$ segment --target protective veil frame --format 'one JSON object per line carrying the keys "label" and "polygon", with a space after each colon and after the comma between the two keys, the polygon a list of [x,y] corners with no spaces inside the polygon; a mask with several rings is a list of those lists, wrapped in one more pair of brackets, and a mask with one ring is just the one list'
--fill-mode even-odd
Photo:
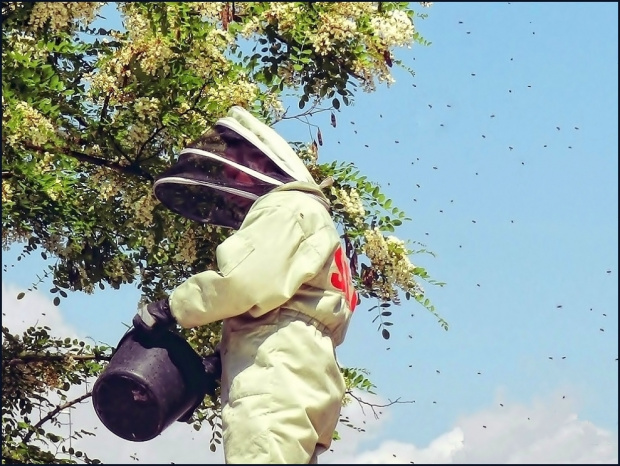
{"label": "protective veil frame", "polygon": [[[237,229],[254,201],[271,190],[288,182],[297,180],[294,172],[284,163],[253,133],[230,116],[218,121],[213,129],[192,145],[197,147],[189,147],[180,151],[177,162],[160,176],[155,182],[153,188],[154,194],[166,207],[182,216],[197,221]],[[269,174],[258,171],[234,160],[229,159],[226,154],[231,158],[240,157],[249,164],[257,157],[267,158],[271,169]],[[245,174],[251,179],[249,183],[238,182],[224,175],[225,167],[229,167]],[[301,162],[289,146],[288,148],[296,159]]]}

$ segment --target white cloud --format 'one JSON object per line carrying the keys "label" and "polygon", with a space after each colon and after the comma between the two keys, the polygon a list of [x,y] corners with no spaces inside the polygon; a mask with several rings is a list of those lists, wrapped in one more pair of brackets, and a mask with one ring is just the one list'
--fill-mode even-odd
{"label": "white cloud", "polygon": [[413,443],[386,440],[376,448],[360,452],[347,458],[353,464],[394,464],[413,463],[440,464],[558,464],[618,464],[618,442],[617,437],[585,420],[581,420],[574,412],[574,407],[561,397],[554,395],[545,400],[536,400],[529,406],[518,404],[501,406],[497,403],[492,407],[460,418],[452,429],[436,438],[426,446],[418,446]]}
{"label": "white cloud", "polygon": [[164,464],[168,463],[187,464],[224,464],[224,459],[221,445],[214,454],[209,448],[211,436],[211,431],[209,426],[206,422],[200,431],[195,431],[191,425],[176,422],[163,431],[161,435],[147,442],[131,442],[118,437],[106,429],[96,416],[90,400],[71,412],[72,421],[75,426],[96,433],[94,437],[85,437],[74,443],[74,448],[79,448],[90,456],[100,459],[105,464],[125,464],[136,461],[145,464]]}
{"label": "white cloud", "polygon": [[[14,334],[20,334],[29,327],[35,325],[51,327],[50,334],[56,337],[69,337],[74,338],[78,337],[78,333],[75,328],[65,322],[61,313],[59,306],[54,306],[50,299],[49,299],[37,290],[27,291],[11,284],[7,285],[2,282],[2,325],[6,327]],[[21,292],[25,292],[24,297],[19,301],[16,296]]]}
{"label": "white cloud", "polygon": [[[339,423],[337,427],[340,439],[332,443],[330,450],[322,454],[319,458],[320,463],[349,464],[356,454],[365,444],[379,436],[386,422],[390,420],[390,408],[377,408],[373,411],[372,407],[353,400],[343,408],[340,419],[347,419],[346,423]],[[365,402],[378,406],[386,405],[386,400],[376,395],[355,392],[357,396]],[[350,424],[355,428],[349,427],[344,424]],[[356,428],[363,429],[360,433]]]}

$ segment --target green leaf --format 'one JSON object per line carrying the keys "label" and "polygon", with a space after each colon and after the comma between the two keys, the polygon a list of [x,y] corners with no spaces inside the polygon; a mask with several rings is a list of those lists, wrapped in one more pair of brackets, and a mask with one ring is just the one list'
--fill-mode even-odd
{"label": "green leaf", "polygon": [[54,306],[58,306],[60,303],[60,298],[57,296],[56,296],[53,301]]}
{"label": "green leaf", "polygon": [[63,438],[53,433],[47,433],[46,436],[49,439],[53,442],[57,442],[61,440]]}
{"label": "green leaf", "polygon": [[339,109],[340,107],[340,103],[338,99],[336,98],[335,97],[332,101],[332,104],[335,109]]}
{"label": "green leaf", "polygon": [[17,296],[17,300],[21,300],[25,295],[25,292],[20,292]]}

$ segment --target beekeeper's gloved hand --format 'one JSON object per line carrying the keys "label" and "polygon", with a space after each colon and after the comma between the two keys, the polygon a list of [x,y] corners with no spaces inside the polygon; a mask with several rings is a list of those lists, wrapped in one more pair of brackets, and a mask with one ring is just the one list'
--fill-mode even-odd
{"label": "beekeeper's gloved hand", "polygon": [[[214,353],[202,358],[202,365],[203,365],[206,377],[203,379],[205,395],[214,396],[218,385],[218,382],[221,378],[222,369],[220,355],[219,344],[215,349]],[[203,399],[202,398],[186,412],[178,418],[177,422],[191,422],[193,414],[198,407],[202,403]]]}
{"label": "beekeeper's gloved hand", "polygon": [[214,353],[202,359],[204,369],[207,374],[215,380],[219,380],[221,377],[221,371],[222,371],[220,354],[219,347],[216,347]]}
{"label": "beekeeper's gloved hand", "polygon": [[171,312],[168,298],[162,300],[147,304],[141,305],[133,320],[133,325],[136,330],[149,333],[171,329],[176,323],[176,322]]}

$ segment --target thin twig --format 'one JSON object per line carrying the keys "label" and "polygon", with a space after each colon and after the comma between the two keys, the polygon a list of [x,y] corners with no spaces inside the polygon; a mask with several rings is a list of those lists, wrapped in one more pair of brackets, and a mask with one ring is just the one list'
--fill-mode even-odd
{"label": "thin twig", "polygon": [[350,391],[348,391],[347,394],[356,400],[357,400],[360,405],[362,405],[362,412],[363,410],[363,405],[369,406],[372,410],[375,419],[378,419],[379,417],[375,409],[376,408],[381,408],[388,407],[395,404],[410,404],[415,402],[414,400],[408,401],[400,401],[400,397],[393,401],[390,401],[389,403],[381,405],[368,402],[355,395]]}

